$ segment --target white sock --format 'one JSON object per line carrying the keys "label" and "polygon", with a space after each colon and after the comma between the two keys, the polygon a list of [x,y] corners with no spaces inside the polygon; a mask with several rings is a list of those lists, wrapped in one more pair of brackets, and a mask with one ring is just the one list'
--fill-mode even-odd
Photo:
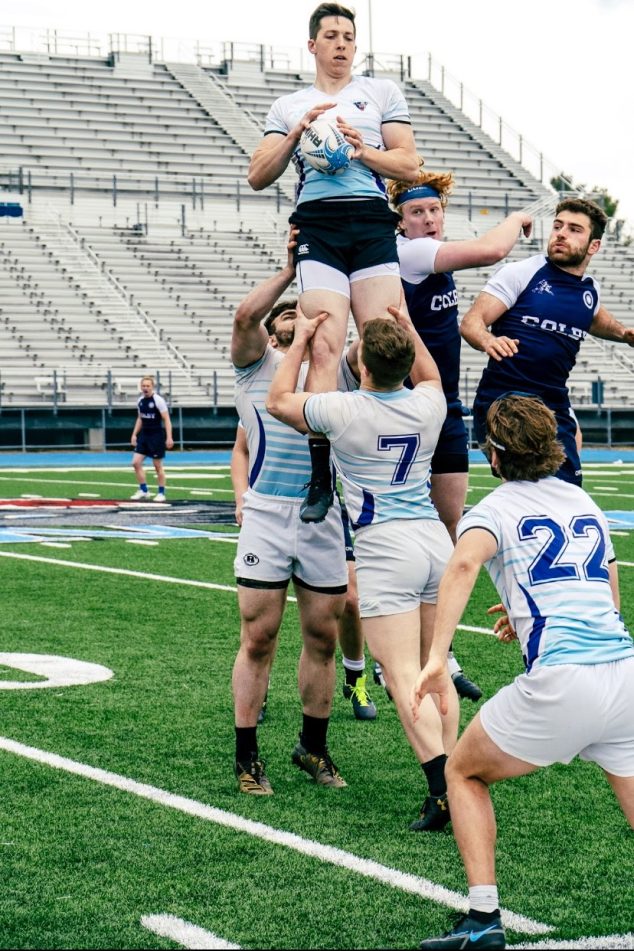
{"label": "white sock", "polygon": [[344,656],[342,659],[344,668],[351,671],[362,672],[365,670],[365,658],[361,658],[360,660],[353,660],[349,659]]}
{"label": "white sock", "polygon": [[449,672],[452,677],[456,674],[462,671],[462,669],[451,651],[448,655],[448,664]]}
{"label": "white sock", "polygon": [[498,887],[493,883],[492,885],[484,885],[474,886],[469,888],[469,909],[482,912],[491,912],[496,911],[499,907]]}

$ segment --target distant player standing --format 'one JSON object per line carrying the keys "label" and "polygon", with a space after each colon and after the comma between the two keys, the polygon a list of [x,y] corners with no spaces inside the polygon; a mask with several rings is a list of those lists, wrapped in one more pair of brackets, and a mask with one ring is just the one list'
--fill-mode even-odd
{"label": "distant player standing", "polygon": [[[449,821],[444,773],[446,754],[455,744],[458,725],[458,699],[453,684],[450,689],[451,712],[443,724],[434,703],[429,699],[417,724],[411,719],[410,687],[421,668],[421,657],[426,657],[432,632],[438,583],[453,548],[450,537],[430,500],[428,487],[430,462],[447,409],[437,368],[405,314],[393,309],[392,319],[378,318],[365,323],[358,354],[362,388],[353,392],[314,394],[295,391],[305,344],[314,331],[315,322],[298,315],[294,341],[272,381],[266,405],[272,415],[303,432],[309,427],[329,436],[355,538],[355,550],[360,613],[369,650],[380,663],[405,732],[430,788],[417,820],[409,826],[414,831],[440,831]],[[415,387],[411,392],[402,385],[409,374]]]}
{"label": "distant player standing", "polygon": [[483,445],[486,437],[486,413],[492,402],[506,392],[519,391],[539,396],[555,413],[565,458],[557,477],[578,485],[582,482],[581,465],[577,444],[577,422],[571,411],[567,382],[582,342],[588,334],[634,347],[634,328],[627,328],[612,316],[600,302],[599,285],[585,272],[592,258],[599,250],[608,218],[600,207],[587,199],[568,198],[558,203],[546,255],[541,254],[502,266],[486,285],[462,320],[459,332],[471,346],[488,354],[490,359],[482,375],[473,405],[474,429],[478,441]]}
{"label": "distant player standing", "polygon": [[149,492],[144,469],[144,458],[152,458],[157,477],[158,489],[155,502],[166,502],[165,490],[166,480],[163,462],[166,450],[173,448],[172,424],[166,401],[154,389],[155,382],[153,376],[146,376],[141,379],[140,384],[142,394],[137,403],[138,413],[130,441],[134,449],[132,463],[140,489],[130,497],[137,502],[151,499],[153,495]]}
{"label": "distant player standing", "polygon": [[496,824],[489,792],[490,783],[524,775],[556,762],[569,763],[577,755],[601,766],[630,824],[634,828],[634,645],[619,613],[618,572],[605,515],[581,488],[554,477],[563,461],[554,414],[539,400],[510,394],[493,402],[487,414],[487,448],[493,469],[503,484],[467,512],[459,524],[457,544],[440,586],[433,641],[428,661],[412,690],[412,713],[416,716],[419,702],[437,694],[442,712],[447,710],[446,650],[466,606],[482,565],[486,565],[511,622],[496,625],[506,641],[517,634],[527,670],[483,705],[461,737],[447,762],[446,773],[454,832],[466,870],[469,888],[469,912],[442,938],[424,940],[419,946],[426,951],[505,948],[495,871]]}
{"label": "distant player standing", "polygon": [[[316,77],[313,85],[276,100],[266,118],[264,138],[252,156],[248,181],[255,190],[265,189],[280,177],[293,159],[298,172],[297,207],[290,220],[300,229],[295,255],[301,308],[309,319],[327,311],[331,318],[319,327],[312,344],[307,386],[313,392],[335,391],[338,364],[344,347],[350,309],[359,328],[370,318],[388,315],[387,307],[399,303],[401,292],[395,234],[395,217],[387,203],[383,177],[414,180],[419,167],[408,108],[400,89],[393,81],[352,75],[356,33],[354,13],[337,3],[322,3],[310,17],[308,48],[315,58]],[[339,175],[325,175],[311,168],[301,156],[299,141],[304,129],[320,115],[336,123],[354,150],[351,165]],[[300,514],[303,521],[321,521],[333,499],[328,442],[314,434],[310,441],[313,470],[308,496]]]}

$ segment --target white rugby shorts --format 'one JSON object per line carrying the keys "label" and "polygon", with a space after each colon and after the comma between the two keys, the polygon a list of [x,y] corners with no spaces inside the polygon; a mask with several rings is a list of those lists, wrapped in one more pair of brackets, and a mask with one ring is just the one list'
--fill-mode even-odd
{"label": "white rugby shorts", "polygon": [[537,666],[528,674],[522,674],[483,705],[480,711],[481,723],[488,736],[503,752],[537,766],[547,766],[557,762],[568,763],[576,756],[596,763],[609,773],[623,777],[634,777],[634,656],[625,659],[602,664]]}
{"label": "white rugby shorts", "polygon": [[415,609],[422,603],[436,603],[439,583],[453,549],[451,539],[443,522],[435,519],[398,519],[364,527],[357,531],[354,545],[359,603],[361,617],[376,617],[404,613]]}
{"label": "white rugby shorts", "polygon": [[302,500],[265,496],[249,489],[244,495],[243,517],[234,564],[235,577],[256,585],[281,587],[292,578],[305,587],[338,594],[347,587],[347,565],[341,509],[337,497],[322,523],[303,523],[298,516]]}

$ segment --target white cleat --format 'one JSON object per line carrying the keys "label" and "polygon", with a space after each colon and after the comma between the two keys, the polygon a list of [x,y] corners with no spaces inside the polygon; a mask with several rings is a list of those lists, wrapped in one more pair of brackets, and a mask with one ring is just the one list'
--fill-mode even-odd
{"label": "white cleat", "polygon": [[157,493],[154,500],[157,503],[166,503],[166,498],[165,493]]}
{"label": "white cleat", "polygon": [[148,491],[144,491],[140,489],[129,498],[134,501],[147,501],[152,498],[152,494]]}

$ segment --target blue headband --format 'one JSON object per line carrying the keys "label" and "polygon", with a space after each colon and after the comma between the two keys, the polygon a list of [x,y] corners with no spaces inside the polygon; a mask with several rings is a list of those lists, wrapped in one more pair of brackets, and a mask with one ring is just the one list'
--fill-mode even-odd
{"label": "blue headband", "polygon": [[440,199],[440,193],[434,188],[428,185],[418,185],[407,190],[399,195],[395,202],[396,205],[400,205],[410,200],[426,198],[435,198]]}

